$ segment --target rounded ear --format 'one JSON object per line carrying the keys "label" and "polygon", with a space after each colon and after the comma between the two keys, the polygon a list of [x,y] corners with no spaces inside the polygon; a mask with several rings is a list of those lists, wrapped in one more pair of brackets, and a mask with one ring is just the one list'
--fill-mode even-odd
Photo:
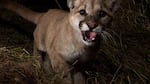
{"label": "rounded ear", "polygon": [[75,7],[79,6],[79,5],[81,1],[82,0],[67,0],[68,8],[69,6],[70,10],[74,8]]}
{"label": "rounded ear", "polygon": [[122,0],[106,0],[106,3],[108,7],[109,7],[112,12],[112,13],[117,12],[115,11],[119,8],[121,1]]}
{"label": "rounded ear", "polygon": [[67,4],[69,8],[69,9],[73,9],[74,7],[74,1],[76,0],[67,0]]}

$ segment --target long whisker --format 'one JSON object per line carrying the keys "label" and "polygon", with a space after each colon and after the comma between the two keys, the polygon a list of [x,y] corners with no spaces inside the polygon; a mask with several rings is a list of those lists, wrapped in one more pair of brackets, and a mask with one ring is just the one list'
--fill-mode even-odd
{"label": "long whisker", "polygon": [[[119,35],[117,35],[119,34],[114,31],[110,29],[106,29],[106,31],[110,32],[114,35],[113,36],[117,37],[115,38],[119,40],[119,46],[122,47],[123,47],[122,40],[121,36]],[[118,46],[118,43],[117,44]]]}
{"label": "long whisker", "polygon": [[115,40],[111,34],[106,31],[102,31],[101,34],[101,35],[103,39],[106,44],[110,43],[116,45],[117,45],[116,41]]}

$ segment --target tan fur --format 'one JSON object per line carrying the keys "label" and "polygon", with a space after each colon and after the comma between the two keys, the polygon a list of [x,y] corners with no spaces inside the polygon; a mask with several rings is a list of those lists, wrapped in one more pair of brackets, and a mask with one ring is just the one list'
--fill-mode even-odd
{"label": "tan fur", "polygon": [[[85,63],[86,65],[86,62],[90,56],[94,56],[98,50],[100,45],[100,38],[99,38],[105,27],[107,27],[111,20],[114,12],[116,11],[118,1],[116,0],[68,0],[68,5],[70,9],[70,13],[62,10],[54,9],[50,9],[48,12],[44,13],[38,13],[34,12],[29,9],[24,7],[24,6],[14,3],[8,2],[0,6],[2,6],[18,13],[23,17],[28,20],[37,24],[37,26],[34,32],[34,43],[35,51],[38,50],[44,52],[46,52],[46,55],[43,60],[44,61],[44,65],[47,70],[52,70],[62,78],[66,83],[67,84],[85,84],[85,79],[83,75],[80,71],[80,69],[78,70],[75,62],[80,65]],[[93,42],[83,39],[82,31],[86,31],[95,32],[97,33],[96,41]],[[102,10],[102,11],[107,14],[103,17],[99,16],[99,12]],[[82,15],[80,14],[80,10],[85,10],[86,14],[87,15]],[[91,38],[95,39],[94,37]]]}

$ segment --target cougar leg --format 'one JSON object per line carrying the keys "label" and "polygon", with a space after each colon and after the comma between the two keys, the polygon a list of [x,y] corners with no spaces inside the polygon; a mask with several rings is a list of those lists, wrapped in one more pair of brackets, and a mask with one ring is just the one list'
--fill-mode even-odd
{"label": "cougar leg", "polygon": [[77,72],[73,74],[73,84],[86,84],[85,78],[81,72]]}
{"label": "cougar leg", "polygon": [[50,74],[53,74],[53,70],[51,64],[51,60],[50,62],[49,56],[46,52],[38,50],[41,56],[42,65],[41,65],[44,70],[45,71]]}
{"label": "cougar leg", "polygon": [[43,65],[45,70],[49,73],[53,74],[54,72],[52,68],[51,61],[48,54],[46,53],[45,57],[41,59],[43,59]]}
{"label": "cougar leg", "polygon": [[35,44],[34,46],[33,55],[36,56],[42,56],[40,58],[41,68],[45,71],[50,74],[54,73],[53,72],[50,60],[48,55],[45,51],[39,50],[37,48]]}
{"label": "cougar leg", "polygon": [[33,50],[33,56],[38,56],[38,51],[36,45],[34,43]]}
{"label": "cougar leg", "polygon": [[[51,52],[50,58],[51,60],[51,64],[54,71],[57,77],[59,77],[61,81],[62,79],[62,81],[66,83],[63,84],[73,84],[72,81],[72,80],[70,72],[70,67],[69,66],[63,58],[58,54],[54,52]],[[59,83],[62,84],[64,83]]]}

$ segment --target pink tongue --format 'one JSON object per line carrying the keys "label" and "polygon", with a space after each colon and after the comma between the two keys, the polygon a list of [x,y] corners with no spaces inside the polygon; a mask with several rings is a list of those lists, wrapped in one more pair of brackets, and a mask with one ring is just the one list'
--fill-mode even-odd
{"label": "pink tongue", "polygon": [[96,38],[96,35],[98,35],[94,32],[90,32],[90,38],[89,36],[90,39],[95,38]]}

